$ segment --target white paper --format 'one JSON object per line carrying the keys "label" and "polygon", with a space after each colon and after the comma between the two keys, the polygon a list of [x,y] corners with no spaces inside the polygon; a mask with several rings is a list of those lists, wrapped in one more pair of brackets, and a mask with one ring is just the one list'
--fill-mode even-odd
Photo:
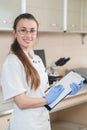
{"label": "white paper", "polygon": [[56,85],[60,84],[58,85],[63,85],[63,86],[65,89],[55,101],[48,106],[52,109],[56,104],[57,104],[65,97],[71,92],[70,84],[74,82],[74,83],[79,84],[81,83],[81,80],[84,81],[84,78],[75,72],[72,71],[70,72],[64,77],[56,84]]}

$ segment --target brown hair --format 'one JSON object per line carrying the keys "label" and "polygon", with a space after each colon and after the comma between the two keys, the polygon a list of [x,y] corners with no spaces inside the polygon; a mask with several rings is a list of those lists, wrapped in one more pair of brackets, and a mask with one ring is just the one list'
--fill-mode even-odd
{"label": "brown hair", "polygon": [[[26,73],[26,80],[28,84],[30,78],[31,82],[31,89],[35,89],[35,90],[39,87],[40,83],[40,78],[38,73],[35,68],[34,68],[29,60],[21,48],[17,40],[18,39],[15,39],[11,46],[11,51],[19,58],[23,65]],[[16,27],[18,23],[21,19],[30,19],[34,20],[37,24],[37,28],[38,27],[38,23],[34,16],[30,14],[26,13],[20,15],[15,19],[14,23],[13,28],[16,32]]]}

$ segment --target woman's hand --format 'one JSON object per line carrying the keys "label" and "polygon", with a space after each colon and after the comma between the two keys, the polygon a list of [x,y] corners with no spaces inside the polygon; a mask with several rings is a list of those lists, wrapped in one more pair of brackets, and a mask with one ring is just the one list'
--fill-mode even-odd
{"label": "woman's hand", "polygon": [[80,84],[78,84],[74,83],[70,84],[70,86],[72,90],[70,94],[68,95],[75,95],[83,86],[83,82],[82,80]]}
{"label": "woman's hand", "polygon": [[47,101],[47,105],[51,104],[51,103],[57,99],[60,94],[64,91],[64,89],[62,85],[58,85],[53,87],[49,90],[49,91],[44,97]]}

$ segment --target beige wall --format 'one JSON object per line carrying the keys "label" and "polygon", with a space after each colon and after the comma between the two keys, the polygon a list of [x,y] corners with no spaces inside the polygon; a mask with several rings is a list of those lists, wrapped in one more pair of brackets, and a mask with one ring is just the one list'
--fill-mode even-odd
{"label": "beige wall", "polygon": [[[37,48],[45,49],[46,57],[47,66],[50,66],[50,64],[58,59],[58,58],[63,57],[70,57],[71,59],[67,64],[62,67],[59,67],[58,71],[63,72],[64,72],[64,70],[68,68],[68,69],[78,67],[87,67],[87,37],[85,34],[84,40],[84,44],[82,44],[82,35],[80,34],[76,34],[72,33],[74,34],[60,33],[41,33],[40,32],[39,37],[35,46],[35,50]],[[0,69],[1,71],[1,66],[4,59],[7,54],[11,43],[12,43],[13,37],[12,32],[0,32]]]}

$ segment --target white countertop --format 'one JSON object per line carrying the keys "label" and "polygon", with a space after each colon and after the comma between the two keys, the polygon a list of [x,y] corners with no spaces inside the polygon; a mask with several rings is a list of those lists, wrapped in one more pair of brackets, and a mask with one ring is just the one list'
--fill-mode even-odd
{"label": "white countertop", "polygon": [[65,109],[70,107],[74,107],[73,106],[81,104],[87,102],[87,84],[84,84],[84,86],[76,95],[72,96],[67,96],[66,98],[56,105],[54,109],[50,111],[51,113],[54,112]]}

